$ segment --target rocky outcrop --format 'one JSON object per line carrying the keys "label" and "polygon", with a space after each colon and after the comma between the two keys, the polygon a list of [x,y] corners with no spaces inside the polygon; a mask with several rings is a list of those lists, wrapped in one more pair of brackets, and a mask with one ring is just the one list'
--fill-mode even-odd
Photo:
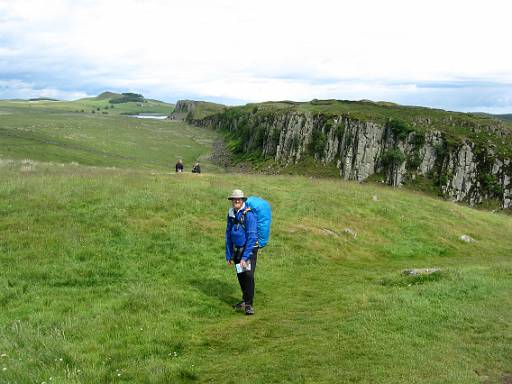
{"label": "rocky outcrop", "polygon": [[[427,179],[447,198],[475,205],[489,199],[499,200],[503,208],[510,208],[512,204],[512,167],[510,159],[498,155],[492,146],[477,145],[468,138],[455,143],[434,127],[428,116],[419,118],[415,122],[422,129],[416,129],[388,121],[384,122],[351,118],[349,114],[335,115],[325,115],[294,111],[269,112],[228,111],[193,121],[196,125],[208,126],[230,132],[233,136],[240,137],[237,152],[259,151],[263,157],[271,158],[285,166],[289,164],[296,163],[309,156],[325,164],[336,164],[341,177],[348,180],[363,181],[376,174],[388,184],[399,187],[405,183],[412,183],[419,178]],[[492,127],[486,132],[503,138],[510,132],[498,126]],[[190,111],[194,105],[177,103],[177,109]],[[476,126],[472,131],[478,133],[483,129]],[[448,121],[449,124],[462,124]]]}
{"label": "rocky outcrop", "polygon": [[193,112],[196,107],[198,103],[197,101],[189,100],[178,100],[175,106],[174,113],[184,113]]}

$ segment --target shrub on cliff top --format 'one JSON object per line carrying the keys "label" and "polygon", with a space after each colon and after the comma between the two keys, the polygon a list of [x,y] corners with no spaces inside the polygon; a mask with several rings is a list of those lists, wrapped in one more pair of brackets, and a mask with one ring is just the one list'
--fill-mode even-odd
{"label": "shrub on cliff top", "polygon": [[405,140],[409,134],[410,133],[414,131],[415,130],[406,123],[400,120],[395,119],[391,119],[388,123],[388,127],[392,130],[393,134],[397,139],[401,140]]}

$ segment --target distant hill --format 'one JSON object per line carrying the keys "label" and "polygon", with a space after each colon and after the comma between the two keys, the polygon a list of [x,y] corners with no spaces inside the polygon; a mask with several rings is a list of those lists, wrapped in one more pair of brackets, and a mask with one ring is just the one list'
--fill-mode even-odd
{"label": "distant hill", "polygon": [[161,114],[169,116],[174,109],[174,104],[168,103],[153,99],[146,99],[143,95],[134,93],[118,93],[109,91],[105,91],[95,97],[84,98],[70,102],[70,106],[76,106],[81,112],[82,110],[89,112],[102,113],[130,115],[143,113],[152,114]]}
{"label": "distant hill", "polygon": [[512,122],[512,114],[495,114],[483,113],[477,112],[479,113],[475,113],[472,115],[484,117],[497,119],[508,122]]}
{"label": "distant hill", "polygon": [[100,100],[116,98],[121,97],[121,94],[113,92],[107,91],[106,91],[95,97],[97,98],[94,99]]}
{"label": "distant hill", "polygon": [[512,122],[512,114],[503,114],[499,115],[493,115],[496,117],[503,120]]}

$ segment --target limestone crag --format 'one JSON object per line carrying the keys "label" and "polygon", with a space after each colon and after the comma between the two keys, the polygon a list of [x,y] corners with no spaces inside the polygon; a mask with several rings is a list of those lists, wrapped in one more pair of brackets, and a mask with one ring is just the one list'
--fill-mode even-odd
{"label": "limestone crag", "polygon": [[[421,176],[431,181],[445,197],[457,201],[463,201],[473,205],[488,199],[498,199],[504,209],[512,206],[512,168],[510,159],[498,157],[491,146],[477,146],[468,139],[455,143],[447,139],[443,133],[433,127],[428,117],[417,118],[413,125],[421,125],[422,129],[399,132],[388,124],[370,120],[353,119],[347,114],[326,116],[309,112],[290,111],[267,113],[247,112],[234,114],[229,111],[193,121],[196,125],[208,126],[230,132],[240,138],[239,153],[254,151],[285,166],[296,163],[309,156],[324,164],[336,164],[343,179],[362,181],[375,174],[387,183],[398,187]],[[508,133],[499,127],[493,129],[501,136]],[[181,108],[179,101],[176,108]]]}
{"label": "limestone crag", "polygon": [[444,144],[441,132],[437,131],[428,131],[425,135],[425,140],[424,144],[419,149],[419,155],[421,162],[418,168],[418,173],[422,175],[426,175],[430,173],[434,168],[436,164],[437,154],[436,148],[442,148]]}
{"label": "limestone crag", "polygon": [[189,100],[178,100],[175,106],[174,113],[184,113],[193,112],[193,111],[196,107],[198,102],[197,101]]}
{"label": "limestone crag", "polygon": [[457,201],[467,201],[471,204],[480,203],[482,200],[482,196],[479,192],[478,183],[478,172],[476,160],[471,147],[468,143],[464,143],[448,155],[448,163],[447,167],[448,171],[452,176],[448,179],[447,185],[442,186],[443,192]]}
{"label": "limestone crag", "polygon": [[353,121],[346,117],[339,120],[335,120],[336,126],[344,128],[336,153],[330,153],[330,159],[338,158],[337,165],[340,170],[340,175],[346,179],[353,180],[362,181],[380,170],[379,161],[381,153],[388,144],[385,135],[385,128],[378,124],[368,121]]}
{"label": "limestone crag", "polygon": [[[286,163],[297,162],[301,160],[303,154],[307,152],[307,148],[314,124],[312,116],[308,114],[291,113],[282,115],[273,120],[269,130],[274,133],[279,132],[279,139],[277,143],[269,137],[265,138],[263,146],[263,154],[267,155],[275,152],[275,160]],[[286,127],[286,129],[279,129],[279,127]]]}

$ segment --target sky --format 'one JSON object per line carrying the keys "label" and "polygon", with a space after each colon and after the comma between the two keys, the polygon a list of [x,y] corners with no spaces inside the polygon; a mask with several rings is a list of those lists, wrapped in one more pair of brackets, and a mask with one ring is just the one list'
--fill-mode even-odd
{"label": "sky", "polygon": [[0,0],[0,99],[46,97],[69,100],[96,95],[104,91],[141,93],[146,97],[171,102],[181,99],[207,100],[232,105],[273,100],[296,100],[329,99],[389,101],[407,105],[419,105],[458,111],[477,111],[493,113],[512,113],[512,52],[510,48],[512,4],[509,0],[428,0],[360,0],[356,1],[316,0],[189,0],[173,1],[151,0]]}

